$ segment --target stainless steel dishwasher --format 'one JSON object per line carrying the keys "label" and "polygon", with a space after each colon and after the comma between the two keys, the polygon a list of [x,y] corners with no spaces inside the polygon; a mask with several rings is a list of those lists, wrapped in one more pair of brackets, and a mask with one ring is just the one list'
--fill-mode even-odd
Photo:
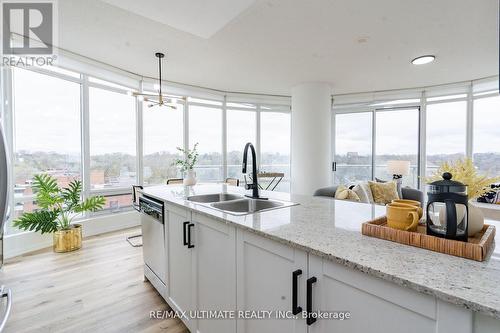
{"label": "stainless steel dishwasher", "polygon": [[143,244],[144,271],[144,275],[157,289],[166,298],[166,275],[167,267],[165,247],[165,241],[166,239],[164,221],[165,215],[163,202],[147,196],[143,195],[139,197],[139,210],[141,214],[141,220]]}

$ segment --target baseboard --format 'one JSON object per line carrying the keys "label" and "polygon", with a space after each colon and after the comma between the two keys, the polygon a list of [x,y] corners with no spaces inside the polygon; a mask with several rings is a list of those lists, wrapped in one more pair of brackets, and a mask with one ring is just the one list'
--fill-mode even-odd
{"label": "baseboard", "polygon": [[[140,224],[140,215],[135,211],[126,212],[99,216],[77,222],[83,225],[83,237],[86,237],[141,225]],[[26,232],[4,236],[4,258],[7,259],[41,249],[52,246],[52,234],[46,234],[42,235],[38,233],[30,232]]]}

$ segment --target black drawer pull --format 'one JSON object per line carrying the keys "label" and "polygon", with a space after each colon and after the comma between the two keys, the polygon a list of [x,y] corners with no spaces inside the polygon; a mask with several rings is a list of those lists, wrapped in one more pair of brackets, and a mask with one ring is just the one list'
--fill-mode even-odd
{"label": "black drawer pull", "polygon": [[297,315],[298,314],[302,311],[301,307],[297,305],[298,301],[298,276],[302,274],[302,271],[303,270],[299,269],[292,272],[292,311],[293,315]]}
{"label": "black drawer pull", "polygon": [[188,245],[187,237],[187,233],[186,229],[189,223],[190,223],[189,221],[185,221],[184,223],[183,221],[183,245]]}
{"label": "black drawer pull", "polygon": [[194,246],[195,245],[191,244],[191,227],[194,227],[194,225],[195,224],[191,223],[187,225],[188,230],[187,235],[187,242],[188,248],[194,248]]}
{"label": "black drawer pull", "polygon": [[306,322],[309,326],[316,322],[317,318],[313,317],[312,314],[313,313],[312,306],[312,288],[313,284],[317,282],[317,278],[316,277],[312,277],[307,280],[307,306],[306,312],[307,310],[307,315]]}

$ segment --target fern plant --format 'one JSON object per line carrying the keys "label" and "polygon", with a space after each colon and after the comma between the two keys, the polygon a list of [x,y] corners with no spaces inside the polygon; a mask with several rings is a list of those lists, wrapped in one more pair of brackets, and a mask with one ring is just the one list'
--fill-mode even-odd
{"label": "fern plant", "polygon": [[47,174],[34,175],[33,189],[36,194],[36,201],[40,209],[32,212],[27,212],[13,221],[13,225],[21,230],[40,232],[41,234],[54,232],[60,230],[65,230],[69,229],[75,216],[79,213],[90,211],[96,211],[102,209],[105,203],[105,198],[101,196],[96,196],[90,197],[84,200],[81,199],[82,183],[78,180],[72,180],[65,189],[59,187],[55,178]]}

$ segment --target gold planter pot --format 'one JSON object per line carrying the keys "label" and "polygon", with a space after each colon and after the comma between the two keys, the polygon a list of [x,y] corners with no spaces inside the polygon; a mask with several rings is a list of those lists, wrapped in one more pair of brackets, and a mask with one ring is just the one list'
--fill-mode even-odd
{"label": "gold planter pot", "polygon": [[53,248],[54,252],[61,253],[74,251],[80,249],[82,244],[82,226],[79,224],[73,224],[70,229],[66,230],[61,230],[54,232],[53,237]]}

